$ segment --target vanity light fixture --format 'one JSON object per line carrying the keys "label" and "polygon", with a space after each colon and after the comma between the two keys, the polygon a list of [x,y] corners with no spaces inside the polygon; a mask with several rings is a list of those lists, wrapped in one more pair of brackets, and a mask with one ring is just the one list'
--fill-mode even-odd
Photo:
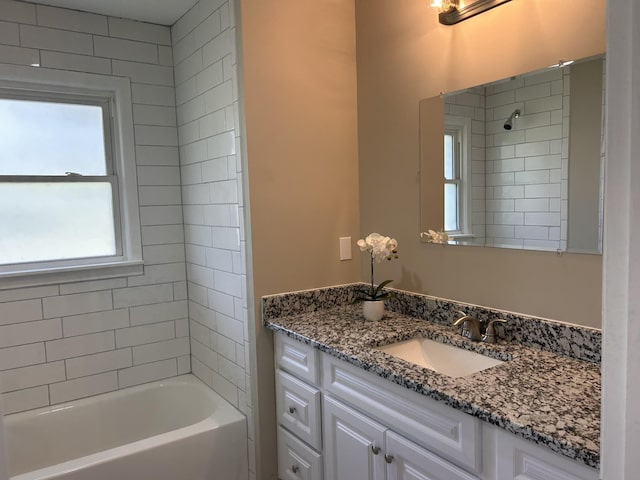
{"label": "vanity light fixture", "polygon": [[477,0],[467,4],[462,0],[432,0],[431,6],[439,9],[439,23],[446,25],[451,25],[455,24],[491,9],[511,0]]}

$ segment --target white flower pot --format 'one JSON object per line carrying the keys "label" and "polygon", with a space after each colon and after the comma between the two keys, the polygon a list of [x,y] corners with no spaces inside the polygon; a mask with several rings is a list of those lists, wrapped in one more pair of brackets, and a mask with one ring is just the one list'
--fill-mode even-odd
{"label": "white flower pot", "polygon": [[366,320],[371,321],[378,321],[383,317],[384,313],[384,300],[378,300],[376,301],[363,301],[363,314]]}

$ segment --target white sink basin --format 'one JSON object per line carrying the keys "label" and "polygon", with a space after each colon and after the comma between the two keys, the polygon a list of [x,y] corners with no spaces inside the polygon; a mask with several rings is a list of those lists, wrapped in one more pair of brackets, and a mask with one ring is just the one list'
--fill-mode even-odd
{"label": "white sink basin", "polygon": [[391,355],[451,377],[464,377],[501,364],[505,362],[473,352],[424,338],[417,338],[411,340],[399,342],[381,347],[377,349]]}

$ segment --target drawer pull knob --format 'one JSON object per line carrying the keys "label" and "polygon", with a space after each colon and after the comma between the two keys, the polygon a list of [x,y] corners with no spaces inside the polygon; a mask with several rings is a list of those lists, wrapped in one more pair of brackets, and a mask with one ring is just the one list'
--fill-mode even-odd
{"label": "drawer pull knob", "polygon": [[371,448],[372,452],[374,455],[378,455],[380,451],[380,447],[374,446],[376,445],[371,445]]}
{"label": "drawer pull knob", "polygon": [[386,454],[385,453],[385,458],[384,456],[386,463],[388,463],[389,464],[393,462],[394,458],[392,455]]}
{"label": "drawer pull knob", "polygon": [[299,471],[299,467],[297,465],[293,465],[291,468],[291,471],[295,474],[297,474]]}
{"label": "drawer pull knob", "polygon": [[296,407],[292,406],[288,406],[290,407],[288,409],[290,414],[295,414],[297,410]]}

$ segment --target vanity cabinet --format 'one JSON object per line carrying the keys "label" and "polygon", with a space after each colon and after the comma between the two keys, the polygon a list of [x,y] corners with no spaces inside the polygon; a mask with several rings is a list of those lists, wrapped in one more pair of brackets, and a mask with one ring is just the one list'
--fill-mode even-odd
{"label": "vanity cabinet", "polygon": [[388,480],[417,480],[422,479],[439,480],[475,480],[479,478],[460,469],[381,424],[345,405],[330,396],[326,396],[324,401],[325,453],[325,471],[328,478],[335,479]]}
{"label": "vanity cabinet", "polygon": [[276,393],[276,412],[278,424],[278,475],[281,480],[325,480],[323,467],[321,413],[320,370],[318,366],[319,352],[310,346],[281,335],[275,335]]}
{"label": "vanity cabinet", "polygon": [[278,452],[279,478],[283,480],[580,480],[597,480],[598,472],[471,416],[380,377],[284,335],[275,334],[276,402],[278,424]]}

